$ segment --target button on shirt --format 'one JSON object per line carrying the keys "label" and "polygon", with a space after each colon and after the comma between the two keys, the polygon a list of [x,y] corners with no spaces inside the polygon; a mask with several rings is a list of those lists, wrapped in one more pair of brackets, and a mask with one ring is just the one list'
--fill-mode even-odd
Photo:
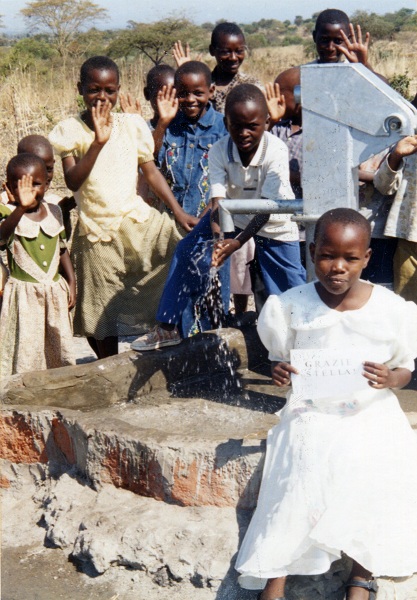
{"label": "button on shirt", "polygon": [[158,163],[170,186],[172,191],[178,202],[189,215],[198,216],[206,208],[209,198],[209,177],[208,154],[211,147],[221,138],[226,135],[227,131],[224,124],[223,115],[219,113],[209,104],[206,112],[197,123],[191,123],[180,110],[168,127],[164,137],[163,144],[158,156]]}
{"label": "button on shirt", "polygon": [[[222,139],[214,145],[209,154],[209,164],[211,187],[210,197],[215,198],[244,199],[295,199],[289,180],[289,169],[288,150],[284,142],[266,131],[251,162],[247,167],[243,167],[237,148],[229,136]],[[291,214],[273,214],[257,235],[281,241],[295,241],[299,239],[298,226],[290,220]],[[244,230],[255,215],[233,215],[235,226]]]}

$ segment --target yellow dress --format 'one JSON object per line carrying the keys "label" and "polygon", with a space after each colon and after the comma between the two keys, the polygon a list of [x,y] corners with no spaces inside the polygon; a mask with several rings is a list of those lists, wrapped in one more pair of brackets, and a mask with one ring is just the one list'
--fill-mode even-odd
{"label": "yellow dress", "polygon": [[[170,260],[177,243],[181,238],[173,222],[167,214],[162,214],[148,205],[136,193],[138,166],[153,160],[153,138],[145,121],[139,115],[125,114],[114,114],[110,138],[101,151],[90,174],[78,191],[74,193],[79,215],[79,221],[74,237],[72,252],[77,280],[77,303],[74,322],[75,333],[101,339],[111,336],[132,334],[146,330],[154,324],[156,308],[167,274]],[[85,155],[95,137],[94,132],[77,116],[64,120],[55,127],[48,138],[62,159],[70,155],[79,160]]]}

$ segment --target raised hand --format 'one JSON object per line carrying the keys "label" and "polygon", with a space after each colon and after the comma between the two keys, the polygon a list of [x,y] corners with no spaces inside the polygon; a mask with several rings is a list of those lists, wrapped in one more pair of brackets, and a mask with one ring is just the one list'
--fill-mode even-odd
{"label": "raised hand", "polygon": [[[183,64],[192,60],[189,43],[186,43],[184,51],[181,41],[176,41],[173,46],[172,54],[177,65],[177,68]],[[196,56],[194,60],[201,61],[202,57],[201,53]]]}
{"label": "raised hand", "polygon": [[412,136],[408,136],[402,139],[397,143],[392,152],[397,154],[398,156],[405,157],[417,153],[417,135]]}
{"label": "raised hand", "polygon": [[31,175],[26,174],[17,182],[18,190],[19,205],[26,211],[36,207],[38,205],[38,201],[36,199],[36,190],[33,186],[33,179]]}
{"label": "raised hand", "polygon": [[3,189],[6,193],[8,199],[8,203],[15,204],[15,200],[9,188],[8,187],[6,182],[4,182],[2,188],[3,186]]}
{"label": "raised hand", "polygon": [[106,99],[105,101],[98,101],[96,105],[92,107],[91,114],[96,137],[95,140],[98,145],[102,146],[109,140],[113,124],[113,117],[111,113],[111,105],[110,101]]}
{"label": "raised hand", "polygon": [[175,41],[172,53],[178,67],[187,62],[191,61],[190,51],[190,47],[188,41],[185,46],[185,51],[184,49],[180,40],[176,42]]}
{"label": "raised hand", "polygon": [[126,94],[120,92],[119,97],[120,106],[123,113],[133,114],[137,114],[142,115],[142,110],[140,102],[138,98],[134,100],[131,94],[124,95]]}
{"label": "raised hand", "polygon": [[273,125],[283,118],[286,108],[285,98],[283,94],[281,94],[280,87],[278,83],[273,84],[271,83],[266,83],[265,88],[265,94],[267,102],[267,105],[270,117],[270,121]]}
{"label": "raised hand", "polygon": [[176,96],[176,90],[172,84],[168,84],[163,86],[161,90],[158,91],[157,98],[157,107],[159,116],[159,120],[164,124],[167,125],[173,120],[177,113],[179,104],[178,99]]}
{"label": "raised hand", "polygon": [[365,36],[365,41],[363,41],[361,27],[357,24],[357,35],[355,35],[354,27],[352,23],[349,24],[350,34],[350,40],[342,30],[340,32],[346,47],[342,46],[343,45],[338,46],[338,50],[343,54],[344,54],[348,61],[354,63],[360,63],[369,68],[368,61],[368,48],[370,40],[370,35],[368,31]]}

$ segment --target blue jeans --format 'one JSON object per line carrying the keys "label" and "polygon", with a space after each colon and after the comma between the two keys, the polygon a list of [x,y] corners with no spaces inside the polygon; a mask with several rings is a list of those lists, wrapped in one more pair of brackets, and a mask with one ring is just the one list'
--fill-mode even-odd
{"label": "blue jeans", "polygon": [[[185,238],[179,242],[172,258],[168,275],[159,304],[156,317],[159,322],[177,324],[183,337],[187,337],[192,328],[195,321],[194,308],[195,304],[204,299],[210,284],[210,273],[213,244],[213,237],[210,222],[210,212],[208,212]],[[221,285],[220,290],[223,309],[226,315],[229,307],[230,289],[230,262],[228,259],[223,266],[217,271]],[[211,329],[211,324],[206,314],[201,320],[202,330]]]}
{"label": "blue jeans", "polygon": [[254,237],[256,248],[256,255],[259,265],[267,295],[279,295],[289,289],[306,283],[306,273],[304,268],[301,263],[300,254],[300,246],[298,241],[290,242],[283,242],[257,235]]}

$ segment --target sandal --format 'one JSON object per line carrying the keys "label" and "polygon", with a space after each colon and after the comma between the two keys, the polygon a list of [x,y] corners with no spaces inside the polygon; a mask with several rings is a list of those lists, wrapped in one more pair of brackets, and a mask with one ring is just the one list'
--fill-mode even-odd
{"label": "sandal", "polygon": [[372,579],[368,581],[355,580],[351,580],[345,585],[346,589],[350,587],[358,587],[366,589],[369,591],[369,600],[376,600],[377,595],[378,587],[377,583],[375,579]]}

